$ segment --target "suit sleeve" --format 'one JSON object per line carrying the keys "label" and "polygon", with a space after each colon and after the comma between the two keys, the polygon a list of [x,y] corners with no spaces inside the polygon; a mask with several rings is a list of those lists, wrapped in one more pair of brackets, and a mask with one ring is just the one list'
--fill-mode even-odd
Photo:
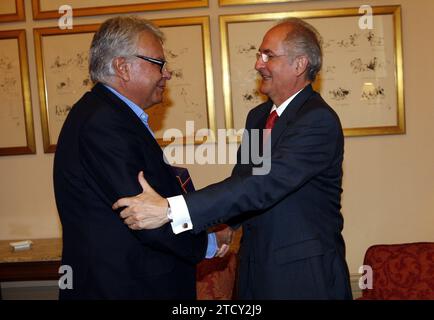
{"label": "suit sleeve", "polygon": [[324,170],[338,157],[338,150],[342,137],[342,131],[338,119],[329,111],[325,109],[314,109],[300,117],[295,123],[290,123],[280,137],[277,145],[272,151],[271,158],[265,159],[271,162],[271,168],[269,173],[264,175],[253,175],[245,170],[241,170],[241,174],[232,176],[218,183],[209,186],[196,192],[184,195],[189,210],[193,225],[193,232],[199,232],[213,225],[235,219],[249,212],[263,212],[288,196]]}
{"label": "suit sleeve", "polygon": [[[116,118],[107,116],[89,120],[83,129],[80,138],[80,150],[82,165],[85,171],[85,177],[90,185],[95,186],[103,203],[111,208],[112,204],[121,197],[136,195],[142,191],[137,179],[138,171],[143,170],[148,181],[158,181],[160,168],[146,157],[146,151],[144,147],[143,137]],[[196,235],[187,233],[175,236],[168,224],[160,228],[153,230],[130,231],[145,245],[153,249],[169,253],[193,263],[197,263],[204,258],[207,244],[207,238],[206,233]],[[119,216],[119,223],[126,227]],[[119,214],[113,211],[113,215]]]}

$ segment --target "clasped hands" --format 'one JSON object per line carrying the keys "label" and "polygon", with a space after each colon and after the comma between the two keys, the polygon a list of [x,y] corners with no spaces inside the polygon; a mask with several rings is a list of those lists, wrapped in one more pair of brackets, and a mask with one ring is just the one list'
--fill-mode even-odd
{"label": "clasped hands", "polygon": [[[145,179],[142,170],[138,176],[138,180],[144,192],[135,196],[122,198],[116,201],[112,207],[115,210],[125,207],[120,213],[120,216],[124,219],[124,223],[132,230],[153,229],[160,227],[169,222],[167,215],[168,203],[166,199],[162,197],[149,185]],[[233,230],[229,227],[224,227],[215,232],[216,234],[218,250],[215,256],[218,257],[223,257],[229,250],[229,246],[232,240],[233,234]]]}
{"label": "clasped hands", "polygon": [[224,257],[227,253],[229,251],[233,236],[233,230],[231,227],[224,225],[220,225],[218,226],[218,230],[214,231],[216,235],[218,249],[215,255],[215,257]]}

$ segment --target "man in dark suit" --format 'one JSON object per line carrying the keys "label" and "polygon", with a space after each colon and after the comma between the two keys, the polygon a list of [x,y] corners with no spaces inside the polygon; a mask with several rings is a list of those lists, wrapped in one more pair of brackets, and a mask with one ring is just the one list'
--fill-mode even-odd
{"label": "man in dark suit", "polygon": [[[236,165],[231,176],[225,180],[188,195],[165,199],[160,197],[149,187],[144,179],[140,179],[144,192],[136,197],[121,199],[113,205],[115,209],[126,206],[120,214],[132,229],[153,228],[173,219],[175,233],[191,229],[195,233],[204,230],[211,225],[234,219],[243,225],[243,237],[240,249],[238,296],[243,299],[352,299],[348,269],[345,259],[345,244],[342,236],[343,218],[340,212],[343,152],[344,139],[340,122],[337,115],[311,86],[322,64],[322,57],[319,36],[314,28],[300,19],[289,19],[279,23],[267,32],[257,54],[256,69],[262,77],[260,91],[269,97],[268,101],[251,110],[246,121],[247,132],[265,128],[271,129],[271,140],[263,144],[271,143],[271,155],[263,161],[270,161],[271,166],[268,174],[254,174],[253,163]],[[179,198],[185,199],[187,209],[178,206]],[[159,210],[148,210],[149,205],[160,206]]]}
{"label": "man in dark suit", "polygon": [[[206,256],[211,258],[216,251],[208,243],[206,232],[174,234],[170,226],[166,225],[154,230],[132,231],[111,208],[113,202],[119,197],[133,195],[141,191],[136,172],[142,171],[157,191],[166,197],[181,194],[182,190],[171,167],[165,163],[162,152],[147,124],[147,114],[143,111],[161,101],[166,82],[172,77],[166,68],[162,43],[163,35],[156,27],[146,20],[130,17],[111,18],[103,23],[93,39],[90,51],[89,69],[92,80],[96,83],[92,90],[86,93],[72,108],[65,122],[59,137],[54,163],[54,185],[56,201],[63,229],[63,251],[62,264],[71,266],[73,273],[73,288],[60,290],[60,299],[192,299],[196,298],[195,275],[196,264]],[[211,234],[207,237],[215,244],[215,236]]]}

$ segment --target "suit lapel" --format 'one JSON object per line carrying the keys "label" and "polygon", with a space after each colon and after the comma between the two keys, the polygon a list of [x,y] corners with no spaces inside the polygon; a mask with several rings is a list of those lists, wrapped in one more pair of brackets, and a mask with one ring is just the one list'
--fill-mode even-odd
{"label": "suit lapel", "polygon": [[93,88],[92,91],[100,97],[106,101],[109,106],[115,108],[126,115],[130,119],[131,127],[136,131],[138,135],[142,136],[147,144],[156,152],[160,154],[163,152],[155,139],[136,114],[131,110],[129,106],[124,103],[124,102],[111,92],[103,85],[101,83],[97,83]]}
{"label": "suit lapel", "polygon": [[[145,142],[150,148],[149,152],[153,152],[157,157],[159,159],[163,159],[162,165],[165,167],[166,171],[165,171],[170,177],[171,181],[177,181],[175,173],[173,169],[170,165],[166,163],[163,152],[157,141],[139,118],[125,103],[110,91],[103,85],[99,83],[97,83],[92,90],[92,91],[104,100],[106,101],[109,106],[115,108],[121,112],[127,117],[131,127],[137,132],[137,135],[143,137]],[[182,189],[177,182],[176,186],[180,190]]]}
{"label": "suit lapel", "polygon": [[268,100],[262,104],[257,110],[258,110],[256,114],[255,113],[255,118],[253,119],[248,123],[246,123],[246,129],[261,129],[265,128],[266,120],[270,112],[273,105],[273,102],[270,100]]}
{"label": "suit lapel", "polygon": [[[271,148],[273,149],[281,134],[282,134],[289,124],[295,117],[297,113],[307,100],[311,97],[314,92],[311,85],[309,84],[293,99],[279,118],[274,127],[271,134],[272,138],[272,143]],[[265,126],[265,119],[264,124],[263,129]]]}

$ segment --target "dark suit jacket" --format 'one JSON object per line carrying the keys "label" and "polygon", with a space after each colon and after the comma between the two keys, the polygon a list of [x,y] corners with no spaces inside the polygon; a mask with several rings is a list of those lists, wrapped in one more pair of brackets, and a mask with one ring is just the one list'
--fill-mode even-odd
{"label": "dark suit jacket", "polygon": [[[336,114],[308,84],[288,106],[274,126],[271,141],[271,172],[266,175],[252,175],[252,164],[236,164],[231,177],[221,182],[185,196],[195,231],[203,230],[211,225],[234,219],[243,224],[243,237],[240,249],[239,284],[239,299],[340,299],[351,298],[348,269],[345,260],[345,246],[341,233],[343,226],[343,218],[340,211],[343,151],[344,140],[340,122]],[[251,110],[246,121],[246,130],[263,128],[273,103],[269,101]]]}
{"label": "dark suit jacket", "polygon": [[207,244],[207,233],[174,235],[169,224],[155,230],[143,231],[131,231],[117,213],[110,208],[119,197],[132,196],[142,192],[137,180],[138,171],[143,170],[146,178],[156,191],[166,197],[183,193],[171,169],[163,160],[162,151],[146,127],[128,106],[101,84],[97,84],[92,90],[84,95],[71,110],[59,136],[54,163],[54,186],[57,206],[63,229],[63,251],[62,264],[69,265],[73,268],[73,290],[60,290],[60,299],[195,299],[195,265],[204,258]]}

